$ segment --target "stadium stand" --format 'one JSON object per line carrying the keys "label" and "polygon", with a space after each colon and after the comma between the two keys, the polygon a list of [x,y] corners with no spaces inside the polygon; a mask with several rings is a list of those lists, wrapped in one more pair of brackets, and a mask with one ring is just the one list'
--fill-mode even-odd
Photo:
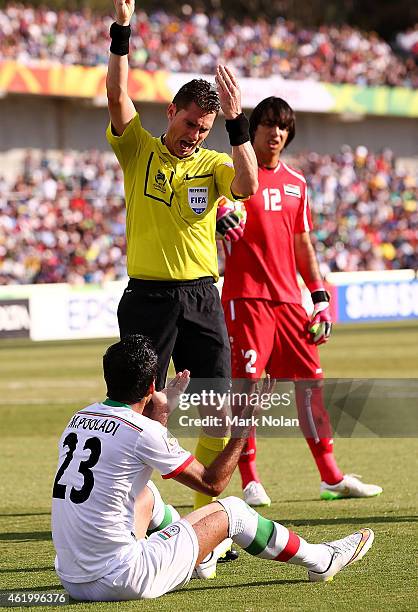
{"label": "stadium stand", "polygon": [[396,37],[396,42],[400,49],[409,54],[413,55],[417,60],[418,56],[418,23],[404,32],[399,32]]}
{"label": "stadium stand", "polygon": [[[139,9],[132,23],[134,34],[131,47],[130,65],[152,71],[160,69],[176,72],[214,73],[217,62],[227,63],[241,76],[257,78],[275,76],[298,80],[311,79],[324,82],[413,87],[418,87],[418,71],[416,57],[417,25],[403,33],[399,33],[393,48],[374,32],[364,32],[347,24],[340,27],[325,25],[315,30],[300,26],[292,21],[279,18],[271,22],[261,17],[254,21],[247,19],[242,22],[232,18],[221,19],[215,14],[209,16],[199,11],[193,12],[184,4],[182,17],[160,10],[149,15]],[[45,7],[34,8],[10,3],[0,13],[0,60],[11,59],[26,63],[37,61],[91,66],[106,63],[108,55],[108,31],[113,18],[92,13],[87,9],[81,12],[55,11]],[[401,51],[403,58],[397,55],[393,49]]]}
{"label": "stadium stand", "polygon": [[[0,177],[0,284],[13,284],[69,282],[73,284],[100,283],[125,277],[125,213],[123,195],[123,176],[113,155],[92,150],[84,153],[27,151],[23,157],[14,176]],[[288,159],[289,163],[304,172],[310,186],[310,197],[315,227],[314,240],[323,274],[332,271],[344,271],[418,268],[418,168],[410,167],[396,160],[389,148],[376,155],[363,146],[353,149],[344,145],[336,156],[322,155],[312,152]]]}

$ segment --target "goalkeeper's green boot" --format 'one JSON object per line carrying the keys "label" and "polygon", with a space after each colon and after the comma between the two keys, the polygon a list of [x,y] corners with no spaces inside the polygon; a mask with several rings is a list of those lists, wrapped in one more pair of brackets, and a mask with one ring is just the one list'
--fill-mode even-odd
{"label": "goalkeeper's green boot", "polygon": [[341,482],[334,485],[330,485],[323,481],[321,482],[320,489],[320,499],[325,500],[333,500],[347,498],[366,498],[378,496],[382,493],[383,489],[377,485],[364,483],[360,480],[360,476],[353,474],[346,474]]}

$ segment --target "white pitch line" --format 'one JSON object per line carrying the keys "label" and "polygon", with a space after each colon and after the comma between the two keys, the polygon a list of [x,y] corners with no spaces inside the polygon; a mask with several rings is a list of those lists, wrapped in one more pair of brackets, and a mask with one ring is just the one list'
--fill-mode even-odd
{"label": "white pitch line", "polygon": [[49,405],[60,404],[58,405],[73,404],[84,403],[86,406],[89,402],[91,403],[95,402],[97,398],[63,399],[54,399],[50,398],[46,399],[40,398],[31,398],[26,400],[22,399],[16,400],[18,399],[10,400],[0,399],[0,406],[27,405]]}
{"label": "white pitch line", "polygon": [[0,389],[9,389],[14,390],[32,388],[74,388],[75,384],[78,388],[83,387],[92,388],[99,387],[97,382],[86,379],[77,379],[72,381],[68,380],[60,380],[40,379],[35,380],[25,381],[14,381],[4,382],[0,381]]}

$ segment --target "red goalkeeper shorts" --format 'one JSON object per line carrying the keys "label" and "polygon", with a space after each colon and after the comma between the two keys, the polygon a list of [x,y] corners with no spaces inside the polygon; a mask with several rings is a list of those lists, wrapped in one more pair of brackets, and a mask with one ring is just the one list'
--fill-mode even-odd
{"label": "red goalkeeper shorts", "polygon": [[308,328],[309,319],[303,307],[298,304],[277,302],[261,299],[243,299],[229,300],[223,303],[227,327],[231,344],[232,374],[233,378],[260,378],[265,370],[274,378],[296,379],[322,379],[323,375],[317,346],[313,344]]}

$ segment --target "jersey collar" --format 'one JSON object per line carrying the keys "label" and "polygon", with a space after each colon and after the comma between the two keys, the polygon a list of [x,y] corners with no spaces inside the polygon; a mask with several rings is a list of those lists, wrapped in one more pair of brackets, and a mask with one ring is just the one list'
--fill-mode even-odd
{"label": "jersey collar", "polygon": [[114,407],[125,407],[130,408],[130,405],[109,399],[108,397],[106,400],[101,403],[104,404],[104,405]]}
{"label": "jersey collar", "polygon": [[270,173],[276,173],[280,170],[282,163],[281,165],[281,161],[279,161],[276,167],[272,168],[264,166],[259,166],[260,169]]}

